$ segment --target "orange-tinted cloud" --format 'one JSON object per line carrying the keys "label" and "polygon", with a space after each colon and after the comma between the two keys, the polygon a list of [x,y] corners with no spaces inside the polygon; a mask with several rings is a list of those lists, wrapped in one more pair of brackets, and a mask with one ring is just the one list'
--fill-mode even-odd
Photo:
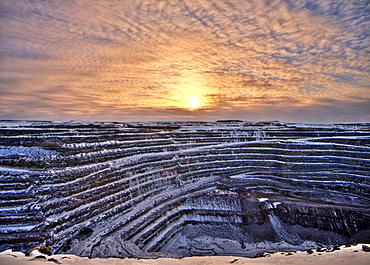
{"label": "orange-tinted cloud", "polygon": [[235,118],[249,120],[283,120],[337,122],[369,120],[369,34],[370,22],[368,1],[304,0],[252,0],[248,1],[232,0],[128,0],[122,1],[100,0],[48,1],[5,0],[0,2],[0,119],[52,119],[115,120],[202,119]]}

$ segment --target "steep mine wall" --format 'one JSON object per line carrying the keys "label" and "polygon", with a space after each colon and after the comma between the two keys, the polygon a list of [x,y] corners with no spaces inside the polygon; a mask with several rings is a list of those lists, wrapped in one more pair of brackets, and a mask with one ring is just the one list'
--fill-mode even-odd
{"label": "steep mine wall", "polygon": [[214,122],[122,123],[67,123],[2,121],[0,131],[0,180],[2,188],[0,194],[0,250],[8,248],[24,250],[40,243],[50,246],[54,252],[74,254],[91,257],[155,257],[166,256],[177,257],[197,255],[232,255],[251,256],[264,251],[295,250],[357,242],[370,242],[370,124],[306,125],[275,122],[255,123],[235,121]]}

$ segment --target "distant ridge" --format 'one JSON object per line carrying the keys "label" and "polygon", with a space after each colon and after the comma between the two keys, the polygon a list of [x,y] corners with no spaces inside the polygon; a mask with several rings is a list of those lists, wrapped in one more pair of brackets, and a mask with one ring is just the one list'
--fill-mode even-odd
{"label": "distant ridge", "polygon": [[222,123],[240,123],[244,121],[240,120],[218,120],[215,122]]}

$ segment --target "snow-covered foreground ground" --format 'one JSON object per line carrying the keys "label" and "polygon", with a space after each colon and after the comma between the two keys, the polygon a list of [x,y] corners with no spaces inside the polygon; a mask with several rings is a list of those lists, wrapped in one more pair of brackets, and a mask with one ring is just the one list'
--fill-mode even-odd
{"label": "snow-covered foreground ground", "polygon": [[89,257],[129,257],[144,258],[206,256],[235,256],[252,257],[265,251],[298,251],[313,248],[370,241],[370,124],[307,125],[276,122],[264,122],[256,123],[237,121],[200,122],[112,123],[96,123],[14,122],[0,122],[0,249],[26,250],[36,245],[45,244],[56,253],[66,253]]}
{"label": "snow-covered foreground ground", "polygon": [[73,255],[66,254],[47,256],[40,253],[35,253],[31,256],[26,256],[21,252],[12,252],[10,249],[0,253],[0,264],[5,265],[38,265],[55,264],[78,265],[213,265],[236,264],[280,265],[286,264],[301,265],[366,265],[370,264],[370,252],[365,252],[361,249],[364,244],[357,244],[359,245],[349,247],[341,246],[339,250],[328,252],[318,252],[314,249],[312,254],[308,254],[307,251],[291,252],[281,252],[269,254],[265,257],[257,258],[250,258],[227,256],[188,257],[181,259],[161,258],[155,259],[111,258],[103,259],[99,258],[89,259],[85,257],[80,257]]}

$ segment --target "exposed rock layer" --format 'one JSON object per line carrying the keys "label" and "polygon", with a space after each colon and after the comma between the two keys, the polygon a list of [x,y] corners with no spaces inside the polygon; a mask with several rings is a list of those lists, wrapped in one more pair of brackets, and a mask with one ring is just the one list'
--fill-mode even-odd
{"label": "exposed rock layer", "polygon": [[11,248],[23,250],[44,242],[54,251],[93,257],[139,257],[209,255],[234,255],[251,256],[264,251],[305,249],[327,245],[336,245],[354,242],[370,242],[370,178],[369,174],[370,124],[324,125],[305,125],[274,122],[254,123],[231,121],[212,123],[182,122],[141,124],[137,123],[47,123],[43,122],[23,123],[2,122],[0,130],[1,210],[0,215],[1,249]]}

